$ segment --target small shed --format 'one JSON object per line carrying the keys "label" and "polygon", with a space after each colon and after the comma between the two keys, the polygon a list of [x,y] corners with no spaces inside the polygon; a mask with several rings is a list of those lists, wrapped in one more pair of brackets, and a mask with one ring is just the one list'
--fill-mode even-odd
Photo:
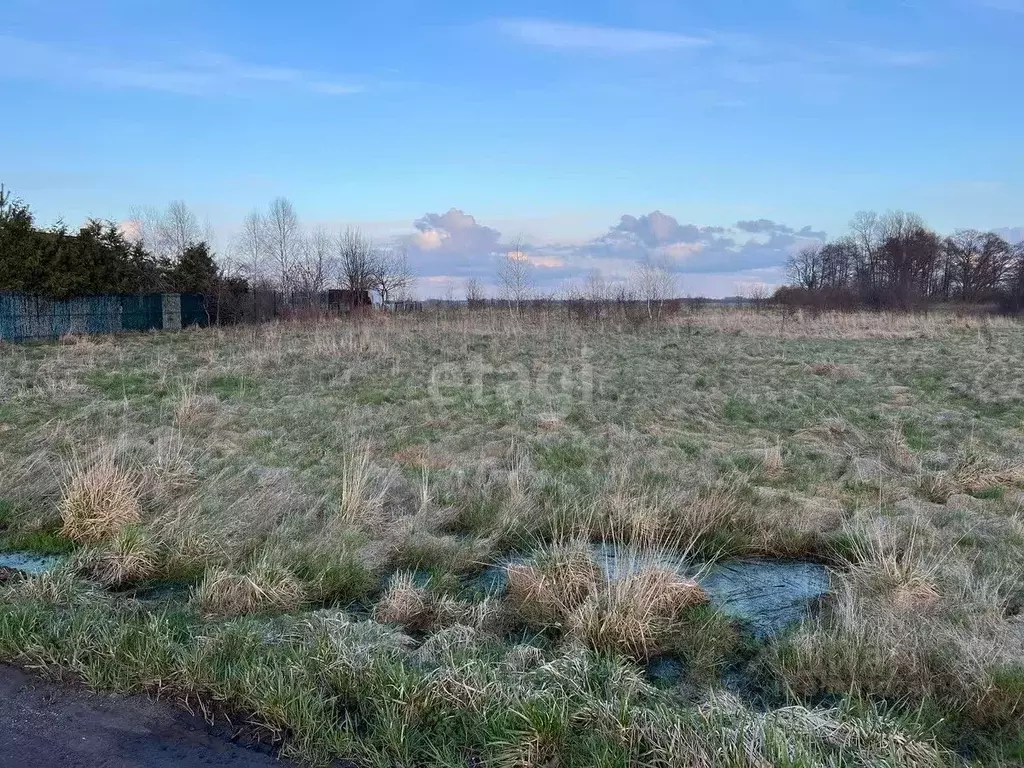
{"label": "small shed", "polygon": [[372,305],[372,301],[369,291],[358,291],[343,289],[333,289],[328,291],[328,307],[330,312],[348,312],[360,307]]}

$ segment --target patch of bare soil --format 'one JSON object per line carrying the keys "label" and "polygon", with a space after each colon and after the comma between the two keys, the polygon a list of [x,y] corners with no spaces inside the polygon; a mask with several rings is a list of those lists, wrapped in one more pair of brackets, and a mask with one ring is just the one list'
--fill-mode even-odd
{"label": "patch of bare soil", "polygon": [[102,695],[90,692],[82,687],[51,682],[10,666],[0,665],[0,764],[6,768],[186,768],[283,766],[266,747],[241,744],[232,740],[230,732],[209,727],[201,718],[194,717],[168,703],[141,696]]}

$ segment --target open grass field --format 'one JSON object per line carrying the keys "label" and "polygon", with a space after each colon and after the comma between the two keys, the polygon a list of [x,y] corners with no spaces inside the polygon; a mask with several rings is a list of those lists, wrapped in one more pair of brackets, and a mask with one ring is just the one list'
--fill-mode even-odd
{"label": "open grass field", "polygon": [[[0,660],[71,673],[95,688],[152,692],[281,740],[285,754],[318,764],[337,759],[366,766],[907,766],[1020,764],[1024,751],[1024,326],[1013,321],[945,315],[825,315],[815,318],[745,310],[699,312],[653,323],[629,323],[612,316],[581,324],[549,312],[519,318],[490,310],[202,330],[0,347],[0,551],[63,555],[56,569],[0,586]],[[707,600],[699,573],[737,557],[821,563],[829,568],[829,593],[806,619],[764,639]],[[611,546],[620,562],[615,575],[599,555]],[[650,672],[668,662],[679,672],[668,679]],[[504,563],[502,589],[484,583]]]}

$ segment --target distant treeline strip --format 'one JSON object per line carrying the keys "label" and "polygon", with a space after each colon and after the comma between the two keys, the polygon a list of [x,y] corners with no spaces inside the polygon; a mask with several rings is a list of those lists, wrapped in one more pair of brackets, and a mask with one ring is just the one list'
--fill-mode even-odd
{"label": "distant treeline strip", "polygon": [[851,222],[849,235],[830,242],[810,246],[791,256],[788,263],[789,286],[776,291],[775,298],[780,303],[834,309],[864,307],[910,309],[937,302],[959,302],[969,304],[990,304],[1007,313],[1020,313],[1024,308],[1024,244],[1011,244],[996,233],[962,229],[947,237],[942,237],[926,226],[918,215],[896,211],[881,215],[870,212],[859,212]]}

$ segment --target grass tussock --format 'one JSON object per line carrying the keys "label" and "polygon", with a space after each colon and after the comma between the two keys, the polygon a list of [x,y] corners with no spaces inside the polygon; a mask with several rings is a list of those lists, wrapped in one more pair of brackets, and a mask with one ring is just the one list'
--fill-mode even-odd
{"label": "grass tussock", "polygon": [[[924,522],[918,519],[905,528],[876,523],[874,530],[862,533],[852,568],[839,576],[827,612],[789,636],[769,654],[777,674],[800,696],[842,692],[906,702],[910,706],[931,708],[981,728],[1014,728],[1024,721],[1024,688],[1016,676],[1003,674],[1024,651],[1024,639],[1015,620],[1007,616],[991,585],[955,565],[953,550],[935,550]],[[988,610],[978,611],[977,606],[989,606]]]}
{"label": "grass tussock", "polygon": [[514,623],[504,602],[490,597],[477,602],[462,599],[446,594],[437,594],[426,586],[417,586],[414,574],[410,572],[399,572],[393,575],[386,590],[374,606],[373,613],[374,620],[383,624],[396,625],[409,632],[441,632],[458,627],[467,628],[479,634],[494,637],[500,636]]}
{"label": "grass tussock", "polygon": [[781,442],[777,442],[765,449],[762,462],[762,469],[766,477],[773,480],[780,478],[784,473],[785,467]]}
{"label": "grass tussock", "polygon": [[686,613],[691,609],[707,603],[707,595],[697,583],[666,564],[664,550],[654,548],[642,549],[625,547],[619,551],[614,564],[598,565],[590,542],[576,539],[566,543],[550,547],[527,563],[507,566],[508,586],[506,599],[522,621],[535,627],[560,629],[566,638],[602,652],[619,653],[638,659],[647,658],[663,650],[671,637],[684,630]]}
{"label": "grass tussock", "polygon": [[817,376],[827,377],[839,380],[852,380],[859,377],[859,373],[853,366],[830,362],[818,363],[809,366],[810,372]]}
{"label": "grass tussock", "polygon": [[508,586],[506,599],[522,619],[529,624],[542,627],[562,627],[570,614],[593,593],[601,576],[600,567],[594,562],[592,548],[587,540],[573,539],[567,543],[548,547],[537,554],[530,563],[511,564],[506,569]]}
{"label": "grass tussock", "polygon": [[77,542],[87,543],[100,541],[118,533],[129,526],[138,524],[141,520],[140,486],[136,479],[109,457],[104,457],[87,466],[75,461],[68,467],[69,478],[66,482],[60,504],[60,513],[63,525],[61,531],[62,535]]}
{"label": "grass tussock", "polygon": [[360,525],[370,527],[381,524],[387,487],[375,474],[369,451],[365,448],[346,454],[342,460],[337,517],[340,522],[347,525]]}
{"label": "grass tussock", "polygon": [[599,581],[596,589],[568,616],[568,636],[598,651],[612,653],[622,653],[633,658],[644,659],[663,651],[667,642],[681,629],[684,616],[692,608],[706,604],[708,600],[706,593],[694,580],[682,576],[674,569],[652,563],[638,562],[630,572],[618,578],[607,578]]}
{"label": "grass tussock", "polygon": [[143,532],[137,526],[123,529],[112,541],[104,545],[83,551],[76,556],[76,563],[80,571],[90,579],[106,587],[119,587],[154,576],[159,564],[159,558],[152,544]]}
{"label": "grass tussock", "polygon": [[80,579],[74,568],[65,566],[30,576],[10,581],[2,595],[3,599],[28,605],[33,604],[71,608],[90,605],[103,598],[100,593],[93,587]]}
{"label": "grass tussock", "polygon": [[399,625],[410,631],[424,630],[433,624],[436,614],[436,604],[426,588],[417,586],[413,574],[409,572],[395,574],[384,594],[374,607],[374,618],[382,623]]}
{"label": "grass tussock", "polygon": [[220,616],[241,616],[254,614],[298,610],[307,600],[306,587],[287,569],[264,559],[258,561],[240,574],[221,568],[211,568],[200,583],[194,590],[191,601],[205,614]]}

